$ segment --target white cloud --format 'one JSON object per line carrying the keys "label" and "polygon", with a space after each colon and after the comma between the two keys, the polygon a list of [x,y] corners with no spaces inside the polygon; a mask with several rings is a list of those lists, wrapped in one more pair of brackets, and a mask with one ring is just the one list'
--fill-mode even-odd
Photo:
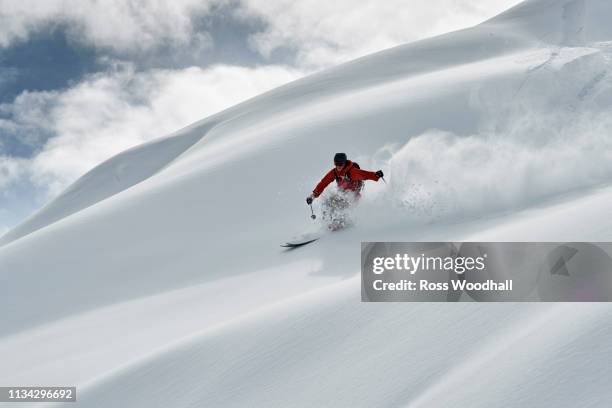
{"label": "white cloud", "polygon": [[520,2],[520,0],[430,0],[425,2],[421,0],[364,0],[357,2],[350,0],[303,0],[299,1],[287,0],[244,0],[241,12],[245,17],[256,15],[269,24],[268,29],[251,37],[253,46],[264,55],[268,55],[279,47],[292,47],[297,50],[300,63],[307,66],[322,67],[336,64],[386,48],[477,24]]}
{"label": "white cloud", "polygon": [[75,86],[65,91],[22,93],[6,110],[10,111],[18,121],[10,125],[28,132],[39,131],[53,135],[39,153],[29,160],[0,157],[0,186],[14,180],[25,173],[38,186],[47,189],[51,195],[56,194],[81,175],[102,161],[128,148],[170,133],[218,111],[301,76],[301,72],[281,66],[268,66],[252,68],[219,65],[205,69],[194,67],[181,70],[154,70],[143,73],[136,73],[129,67],[111,74],[100,74],[92,76]]}
{"label": "white cloud", "polygon": [[520,0],[430,0],[426,2],[419,0],[364,0],[357,2],[350,0],[274,0],[243,0],[235,4],[230,0],[183,0],[161,1],[113,0],[98,1],[92,0],[0,0],[0,46],[7,46],[16,41],[27,39],[32,32],[50,24],[66,24],[73,39],[85,44],[130,52],[146,50],[165,44],[173,44],[201,50],[212,45],[211,37],[206,32],[196,32],[193,17],[213,13],[215,6],[232,4],[236,15],[246,19],[256,17],[269,25],[263,32],[253,35],[250,39],[253,46],[264,55],[268,55],[277,48],[288,47],[297,49],[300,64],[316,67],[328,66],[389,47],[476,24],[520,2]]}
{"label": "white cloud", "polygon": [[19,179],[24,173],[26,165],[25,159],[11,158],[0,156],[0,191],[5,189],[12,184],[18,181]]}
{"label": "white cloud", "polygon": [[206,43],[206,36],[194,34],[192,16],[208,13],[212,5],[221,3],[225,0],[184,0],[162,1],[112,0],[99,1],[91,0],[0,0],[0,46],[7,46],[15,41],[27,39],[32,32],[48,24],[67,24],[74,39],[92,45],[111,48],[122,51],[129,51],[147,49],[165,42],[180,44]]}

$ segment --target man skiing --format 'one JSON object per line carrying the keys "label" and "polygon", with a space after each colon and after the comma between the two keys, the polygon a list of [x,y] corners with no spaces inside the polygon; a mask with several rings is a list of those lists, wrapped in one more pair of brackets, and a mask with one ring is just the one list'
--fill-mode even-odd
{"label": "man skiing", "polygon": [[335,195],[328,198],[324,204],[324,218],[328,218],[331,223],[328,227],[333,230],[343,228],[347,221],[344,212],[350,205],[350,203],[358,200],[365,180],[370,180],[377,181],[384,176],[382,169],[375,172],[360,169],[359,165],[347,159],[346,153],[336,153],[334,157],[334,167],[321,180],[310,195],[305,199],[308,205],[312,204],[313,200],[321,195],[327,186],[335,180],[337,184],[341,196]]}

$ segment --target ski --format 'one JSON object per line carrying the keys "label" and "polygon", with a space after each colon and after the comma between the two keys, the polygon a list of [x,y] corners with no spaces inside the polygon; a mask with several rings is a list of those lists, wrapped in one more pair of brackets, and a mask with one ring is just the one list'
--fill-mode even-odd
{"label": "ski", "polygon": [[295,248],[303,246],[311,243],[316,241],[322,237],[322,234],[319,232],[310,232],[312,233],[307,233],[294,237],[286,242],[286,243],[281,245],[281,247],[290,248]]}
{"label": "ski", "polygon": [[288,248],[297,248],[308,244],[314,242],[318,240],[320,238],[316,238],[308,240],[299,242],[288,242],[282,245],[281,246],[281,247]]}

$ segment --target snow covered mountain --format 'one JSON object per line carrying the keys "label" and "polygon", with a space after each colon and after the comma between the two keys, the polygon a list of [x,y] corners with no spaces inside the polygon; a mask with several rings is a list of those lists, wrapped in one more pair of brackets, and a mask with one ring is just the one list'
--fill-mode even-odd
{"label": "snow covered mountain", "polygon": [[[607,0],[529,0],[479,26],[380,52],[280,87],[185,128],[166,138],[126,151],[92,170],[44,208],[0,240],[0,385],[77,385],[79,407],[344,406],[348,407],[445,406],[610,406],[611,306],[604,304],[360,304],[360,241],[492,240],[609,241],[612,237],[612,77],[612,4]],[[280,242],[314,227],[304,199],[331,164],[333,153],[344,150],[364,168],[385,170],[389,184],[369,183],[355,217],[358,225],[295,251],[283,251]]]}

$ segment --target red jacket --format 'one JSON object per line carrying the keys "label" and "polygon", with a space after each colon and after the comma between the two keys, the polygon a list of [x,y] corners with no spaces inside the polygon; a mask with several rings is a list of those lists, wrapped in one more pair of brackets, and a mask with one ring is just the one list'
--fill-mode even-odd
{"label": "red jacket", "polygon": [[335,168],[331,169],[322,179],[318,184],[313,191],[314,197],[318,197],[330,183],[336,180],[338,187],[342,190],[348,190],[358,193],[361,185],[360,181],[369,180],[378,181],[379,177],[373,172],[359,169],[355,167],[352,161],[347,160],[345,167],[338,173]]}

